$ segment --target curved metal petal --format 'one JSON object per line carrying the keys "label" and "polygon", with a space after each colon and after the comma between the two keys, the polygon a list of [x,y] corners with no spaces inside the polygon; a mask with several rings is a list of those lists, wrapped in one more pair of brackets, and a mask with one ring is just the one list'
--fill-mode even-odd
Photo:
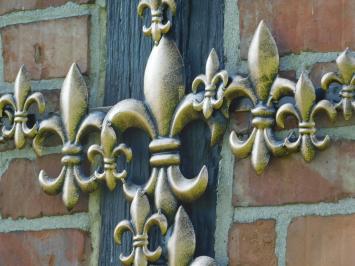
{"label": "curved metal petal", "polygon": [[95,174],[92,175],[88,177],[86,177],[78,165],[74,165],[73,167],[74,171],[75,180],[78,185],[82,191],[89,193],[93,192],[94,191],[98,188],[98,185],[97,180]]}
{"label": "curved metal petal", "polygon": [[279,66],[279,56],[277,47],[275,41],[265,23],[261,21],[255,33],[251,42],[248,54],[248,63],[250,74],[251,80],[255,88],[256,95],[260,101],[267,101],[269,95],[270,89],[277,75]]}
{"label": "curved metal petal", "polygon": [[155,138],[157,133],[155,127],[154,123],[153,123],[149,112],[147,108],[143,102],[137,100],[131,99],[128,99],[121,101],[114,106],[107,114],[104,123],[110,122],[113,126],[121,132],[122,134],[126,129],[134,127],[139,128],[145,131],[152,139]]}
{"label": "curved metal petal", "polygon": [[289,80],[284,78],[276,77],[276,78],[271,88],[270,93],[270,101],[277,101],[282,98],[280,97],[288,96],[292,96],[295,94],[296,88],[296,84],[293,82]]}
{"label": "curved metal petal", "polygon": [[91,113],[87,116],[85,118],[80,125],[78,129],[77,134],[75,139],[75,143],[80,143],[83,137],[92,129],[101,130],[102,123],[104,119],[105,115],[103,112],[94,112],[92,113]]}
{"label": "curved metal petal", "polygon": [[328,117],[332,123],[334,121],[337,115],[337,113],[333,105],[327,100],[322,100],[316,104],[313,109],[310,116],[312,121],[314,121],[315,116],[318,112],[323,111],[328,115]]}
{"label": "curved metal petal", "polygon": [[129,162],[132,160],[133,155],[132,151],[126,144],[122,143],[115,148],[114,149],[112,153],[113,157],[117,157],[117,156],[121,155],[125,156],[126,161]]}
{"label": "curved metal petal", "polygon": [[99,155],[99,156],[104,157],[104,155],[102,147],[96,144],[94,144],[90,146],[87,152],[87,156],[90,162],[94,162],[95,161],[95,157]]}
{"label": "curved metal petal", "polygon": [[145,9],[150,8],[151,8],[150,1],[148,0],[140,0],[140,1],[137,7],[137,12],[139,16],[143,16]]}
{"label": "curved metal petal", "polygon": [[37,120],[34,125],[30,128],[28,128],[27,123],[21,123],[22,130],[25,136],[29,138],[34,138],[37,133],[37,131],[38,125]]}
{"label": "curved metal petal", "polygon": [[333,72],[329,72],[322,76],[321,83],[321,85],[322,89],[326,91],[332,83],[336,83],[341,84],[343,83],[343,81],[337,74]]}
{"label": "curved metal petal", "polygon": [[[122,221],[116,225],[114,232],[114,239],[116,244],[121,245],[122,237],[125,232],[130,232],[134,235],[134,231],[131,224],[128,220],[124,220]],[[120,261],[125,265],[130,265],[133,263],[134,259],[134,249],[133,249],[130,254],[131,255],[125,256],[121,254],[120,257]]]}
{"label": "curved metal petal", "polygon": [[170,166],[168,169],[168,178],[170,186],[175,195],[181,200],[185,202],[191,202],[199,198],[205,191],[207,187],[208,181],[208,171],[206,166],[203,166],[198,175],[192,179],[188,179],[184,177],[180,170],[179,166]]}
{"label": "curved metal petal", "polygon": [[10,106],[14,112],[16,109],[16,105],[15,100],[13,96],[14,95],[9,94],[5,94],[0,97],[0,117],[2,117],[4,112],[5,112],[5,107]]}
{"label": "curved metal petal", "polygon": [[216,74],[215,75],[212,80],[211,82],[212,84],[216,84],[216,86],[219,80],[222,82],[222,87],[224,87],[228,85],[229,75],[228,77],[228,72],[226,70],[222,70]]}
{"label": "curved metal petal", "polygon": [[132,183],[124,182],[123,186],[123,190],[126,198],[130,203],[132,201],[138,191],[143,188],[144,192],[148,195],[153,195],[155,190],[157,180],[159,172],[158,168],[153,168],[150,177],[148,181],[144,186],[140,186]]}
{"label": "curved metal petal", "polygon": [[283,156],[287,154],[287,151],[285,147],[285,142],[283,141],[277,140],[274,135],[273,130],[270,128],[265,128],[264,130],[264,134],[265,142],[268,148],[272,153],[273,155],[278,156]]}
{"label": "curved metal petal", "polygon": [[224,92],[224,102],[226,106],[224,106],[226,107],[221,109],[224,115],[228,118],[229,116],[229,107],[233,100],[237,99],[238,98],[247,98],[251,100],[253,105],[255,106],[257,102],[257,100],[256,96],[251,88],[251,86],[247,78],[244,78],[240,76],[236,76],[231,83],[226,89]]}
{"label": "curved metal petal", "polygon": [[285,103],[287,104],[283,104],[278,110],[275,117],[276,123],[280,128],[285,128],[285,121],[287,117],[288,116],[290,115],[295,117],[300,123],[301,119],[298,112],[293,104],[289,103]]}
{"label": "curved metal petal", "polygon": [[176,13],[176,2],[173,0],[162,0],[162,4],[167,6],[170,10],[173,15],[177,14]]}
{"label": "curved metal petal", "polygon": [[39,181],[40,185],[44,192],[51,195],[55,195],[59,193],[61,191],[64,181],[66,170],[66,166],[63,166],[59,175],[55,178],[48,176],[44,170],[41,170],[39,174]]}
{"label": "curved metal petal", "polygon": [[33,141],[32,145],[35,152],[39,155],[42,153],[42,148],[46,135],[50,133],[58,135],[63,143],[67,142],[66,141],[66,137],[63,130],[61,118],[57,116],[52,116],[51,118],[44,120],[40,123],[38,131],[36,136]]}
{"label": "curved metal petal", "polygon": [[327,135],[321,140],[320,141],[316,135],[310,135],[312,143],[317,149],[322,150],[327,149],[325,148],[329,147],[331,140],[329,136],[330,135]]}
{"label": "curved metal petal", "polygon": [[299,134],[297,140],[293,142],[291,141],[290,140],[292,133],[291,135],[287,137],[285,141],[285,145],[288,150],[289,151],[294,152],[298,151],[301,145],[302,141],[302,136],[300,135]]}
{"label": "curved metal petal", "polygon": [[192,94],[192,93],[185,96],[185,97],[180,103],[176,109],[171,123],[170,136],[170,137],[174,137],[180,134],[184,127],[189,123],[194,120],[200,119],[204,119],[202,115],[199,111],[195,110],[193,106],[194,102],[202,102],[204,97],[204,92],[199,92],[201,93]]}
{"label": "curved metal petal", "polygon": [[22,65],[19,71],[15,80],[14,87],[14,96],[16,100],[16,110],[19,111],[23,111],[25,101],[31,90],[31,82],[29,73],[26,69],[24,65]]}
{"label": "curved metal petal", "polygon": [[195,252],[196,243],[196,239],[194,229],[192,224],[186,212],[182,206],[180,206],[176,214],[175,219],[173,232],[168,242],[168,265],[173,266],[187,266],[191,261]]}
{"label": "curved metal petal", "polygon": [[36,92],[27,97],[24,103],[23,109],[25,112],[28,111],[28,110],[32,104],[36,104],[38,109],[39,114],[40,113],[43,113],[45,110],[45,100],[43,94],[39,92]]}
{"label": "curved metal petal", "polygon": [[251,134],[246,141],[241,141],[235,132],[236,131],[232,131],[229,138],[230,145],[233,153],[235,155],[239,158],[244,158],[248,156],[252,150],[254,143],[256,135],[257,129],[253,127],[253,130]]}
{"label": "curved metal petal", "polygon": [[256,132],[255,141],[253,147],[251,156],[251,160],[253,167],[258,175],[260,175],[265,169],[269,162],[270,158],[270,153],[267,147],[265,140],[265,136],[264,129],[257,129]]}
{"label": "curved metal petal", "polygon": [[65,79],[61,90],[60,99],[60,105],[61,115],[68,140],[72,143],[74,142],[77,130],[80,122],[87,112],[88,104],[88,90],[84,78],[83,78],[77,65],[73,63]]}
{"label": "curved metal petal", "polygon": [[199,75],[193,80],[192,86],[191,88],[192,92],[196,93],[199,86],[201,86],[203,84],[206,86],[208,83],[205,75],[203,74]]}

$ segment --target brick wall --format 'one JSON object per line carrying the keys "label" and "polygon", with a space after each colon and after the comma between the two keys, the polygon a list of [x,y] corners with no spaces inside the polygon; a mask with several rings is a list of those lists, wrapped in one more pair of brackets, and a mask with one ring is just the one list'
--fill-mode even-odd
{"label": "brick wall", "polygon": [[[340,115],[337,123],[330,128],[329,124],[323,123],[324,129],[334,140],[330,148],[317,154],[315,160],[307,164],[299,154],[272,160],[263,174],[257,175],[251,166],[250,159],[236,160],[230,153],[227,139],[223,149],[218,193],[216,241],[215,246],[216,256],[219,262],[224,265],[229,261],[229,265],[298,266],[336,265],[347,266],[355,265],[355,258],[352,249],[354,245],[355,211],[355,177],[354,119],[346,123]],[[337,70],[334,62],[339,53],[347,47],[355,49],[355,0],[302,0],[298,1],[286,0],[227,0],[226,4],[225,23],[225,43],[226,64],[229,71],[247,73],[246,60],[249,45],[254,32],[260,20],[264,20],[272,32],[279,48],[281,59],[281,70],[280,75],[296,80],[302,71],[308,72],[315,85],[319,88],[321,77],[324,73]],[[238,112],[231,123],[231,128],[248,131],[248,125],[243,124],[246,116]],[[228,179],[233,175],[233,180]]]}
{"label": "brick wall", "polygon": [[[42,91],[47,102],[47,114],[58,111],[60,87],[72,62],[77,62],[81,70],[86,76],[90,91],[90,106],[102,105],[100,101],[103,90],[105,45],[105,22],[106,16],[105,1],[77,0],[73,1],[65,0],[44,1],[34,0],[20,0],[14,1],[0,0],[0,94],[12,92],[13,88],[12,84],[21,65],[25,64],[32,77],[32,91]],[[37,158],[29,144],[24,150],[16,150],[11,142],[1,145],[0,179],[0,265],[97,265],[100,218],[98,209],[99,203],[98,192],[90,196],[82,196],[79,203],[70,213],[65,209],[60,196],[49,196],[42,192],[38,182],[39,169],[44,169],[53,176],[57,175],[61,168],[60,164],[59,147],[52,147],[45,151],[45,156]]]}

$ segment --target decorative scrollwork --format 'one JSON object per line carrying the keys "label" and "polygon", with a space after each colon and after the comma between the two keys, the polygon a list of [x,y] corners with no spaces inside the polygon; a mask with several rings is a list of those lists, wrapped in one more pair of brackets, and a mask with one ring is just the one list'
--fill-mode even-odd
{"label": "decorative scrollwork", "polygon": [[202,111],[205,118],[208,119],[211,117],[214,109],[217,110],[221,108],[223,104],[224,96],[224,90],[228,83],[228,75],[227,71],[223,70],[218,73],[219,67],[219,61],[218,56],[215,50],[213,49],[210,54],[207,60],[206,67],[206,73],[196,77],[192,84],[192,91],[196,93],[198,88],[202,83],[205,87],[205,92],[203,101],[199,102],[194,102],[193,106],[196,111]]}
{"label": "decorative scrollwork", "polygon": [[336,116],[336,110],[328,100],[322,100],[315,105],[316,97],[315,89],[311,81],[306,74],[302,74],[299,79],[296,85],[295,100],[295,104],[287,103],[281,106],[276,113],[276,117],[277,125],[284,129],[285,123],[285,119],[287,115],[293,115],[298,121],[299,135],[295,143],[288,139],[285,140],[285,145],[289,150],[294,151],[300,149],[304,159],[309,162],[315,157],[315,148],[322,150],[326,148],[330,143],[330,138],[327,134],[323,140],[319,140],[316,135],[316,130],[315,115],[320,111],[324,111],[332,122]]}
{"label": "decorative scrollwork", "polygon": [[339,70],[339,74],[332,72],[325,74],[322,78],[321,83],[323,90],[328,90],[331,84],[335,83],[342,86],[339,95],[341,99],[335,106],[336,109],[342,111],[345,120],[349,120],[352,116],[352,113],[355,108],[355,57],[348,48],[342,53],[340,54],[336,61]]}
{"label": "decorative scrollwork", "polygon": [[117,136],[115,132],[110,123],[107,120],[103,125],[101,131],[101,145],[94,144],[89,148],[88,152],[88,156],[89,160],[93,163],[97,155],[101,156],[104,162],[103,171],[96,170],[94,174],[97,180],[105,180],[107,185],[110,190],[114,190],[116,186],[117,180],[121,180],[124,183],[127,176],[127,170],[122,170],[121,172],[117,172],[117,167],[116,165],[118,157],[121,155],[125,156],[126,161],[129,162],[132,158],[132,153],[131,149],[124,144],[117,145]]}
{"label": "decorative scrollwork", "polygon": [[1,96],[0,101],[0,115],[5,114],[11,122],[10,127],[3,126],[2,132],[4,139],[14,139],[14,141],[16,148],[21,149],[26,145],[26,138],[34,138],[37,133],[38,125],[37,120],[31,128],[29,128],[27,123],[29,118],[28,112],[31,105],[36,105],[39,113],[43,113],[45,110],[45,101],[43,95],[39,92],[31,93],[31,84],[29,74],[24,66],[22,66],[19,71],[16,78],[14,88],[14,95],[8,94]]}
{"label": "decorative scrollwork", "polygon": [[131,232],[133,235],[133,248],[131,252],[128,256],[120,255],[120,260],[123,265],[136,265],[143,266],[148,265],[148,262],[156,262],[161,256],[163,248],[159,247],[154,251],[150,251],[148,248],[149,241],[148,240],[148,233],[154,225],[158,226],[162,234],[165,235],[167,231],[168,225],[166,217],[161,213],[157,213],[149,216],[151,208],[147,197],[143,191],[137,191],[137,193],[132,201],[130,210],[131,216],[131,221],[125,220],[121,221],[116,227],[114,233],[114,239],[117,244],[121,244],[122,235],[126,232]]}
{"label": "decorative scrollwork", "polygon": [[273,131],[275,110],[274,104],[284,96],[294,95],[295,89],[295,84],[289,80],[278,77],[279,57],[276,44],[269,30],[263,21],[259,25],[255,33],[250,46],[248,56],[248,64],[250,72],[250,78],[253,89],[248,86],[248,82],[240,78],[236,78],[226,90],[226,95],[231,99],[234,97],[244,96],[248,97],[254,105],[251,111],[253,117],[252,121],[253,129],[251,134],[246,141],[239,139],[236,133],[233,131],[230,136],[230,143],[233,153],[238,157],[243,158],[247,156],[251,153],[251,161],[254,168],[258,174],[262,173],[269,162],[271,153],[277,156],[287,155],[287,151],[284,145],[283,141],[277,141],[274,137]]}
{"label": "decorative scrollwork", "polygon": [[150,9],[151,15],[151,24],[149,27],[143,26],[143,33],[147,36],[152,37],[155,45],[158,45],[163,35],[169,32],[171,27],[171,22],[167,21],[164,25],[163,21],[164,17],[164,9],[167,8],[171,11],[174,16],[176,12],[176,4],[174,0],[141,0],[138,6],[137,10],[139,16],[143,16],[145,9]]}
{"label": "decorative scrollwork", "polygon": [[81,144],[82,139],[90,129],[95,129],[100,130],[104,114],[100,112],[91,113],[86,116],[88,109],[88,91],[84,80],[76,64],[73,64],[69,71],[61,89],[60,102],[61,117],[54,116],[41,122],[39,126],[38,133],[33,142],[33,147],[37,154],[41,154],[44,141],[48,134],[56,134],[61,140],[63,144],[62,151],[63,156],[61,162],[63,166],[59,175],[55,178],[49,177],[42,169],[39,175],[40,184],[44,191],[49,194],[57,194],[62,190],[62,198],[65,205],[68,209],[72,209],[78,201],[79,197],[79,187],[86,192],[93,192],[97,187],[97,181],[94,175],[89,178],[84,177],[81,170],[80,165],[82,161],[83,148]]}
{"label": "decorative scrollwork", "polygon": [[[322,88],[327,91],[332,83],[341,84],[340,101],[334,106],[327,100],[316,101],[316,94],[314,86],[306,74],[302,74],[296,83],[278,76],[279,56],[276,44],[264,22],[260,23],[253,37],[248,54],[248,67],[251,74],[247,77],[237,76],[230,78],[225,70],[221,70],[216,50],[212,50],[206,62],[205,74],[197,76],[192,85],[192,93],[185,95],[185,81],[183,60],[174,42],[164,35],[171,29],[171,21],[164,22],[164,12],[169,9],[175,15],[176,5],[174,0],[141,0],[138,6],[138,15],[143,16],[144,10],[149,8],[152,16],[151,26],[143,28],[144,33],[152,38],[155,44],[147,62],[144,78],[144,101],[128,99],[119,102],[109,110],[106,115],[101,112],[88,113],[88,90],[77,66],[73,63],[64,81],[60,97],[60,115],[55,115],[29,128],[28,113],[31,105],[36,103],[39,113],[43,113],[45,108],[43,96],[38,92],[31,94],[30,80],[24,66],[20,70],[15,82],[15,93],[3,95],[0,99],[0,117],[7,116],[11,127],[3,126],[1,141],[14,138],[16,148],[24,148],[26,138],[33,138],[33,149],[40,155],[48,135],[58,135],[62,142],[62,170],[56,178],[50,177],[42,169],[39,175],[40,184],[45,192],[52,194],[62,193],[63,203],[71,210],[78,201],[80,189],[86,192],[93,192],[102,181],[113,191],[120,180],[124,193],[130,204],[131,219],[118,222],[114,234],[115,242],[120,245],[124,232],[133,233],[133,248],[128,256],[120,255],[122,264],[144,266],[161,260],[173,266],[196,266],[217,265],[213,258],[203,256],[194,258],[196,243],[195,230],[188,215],[183,206],[198,199],[205,193],[209,180],[207,167],[203,166],[195,178],[187,178],[180,171],[180,151],[181,145],[180,134],[187,124],[195,120],[202,120],[209,126],[211,133],[211,145],[217,144],[225,132],[232,102],[246,97],[251,101],[252,131],[246,139],[241,139],[234,130],[230,136],[231,149],[237,157],[243,158],[251,154],[251,163],[258,174],[262,173],[269,162],[271,155],[282,156],[299,150],[306,161],[311,161],[318,150],[324,149],[331,142],[328,135],[321,139],[317,135],[315,115],[323,110],[332,121],[336,118],[336,110],[342,110],[345,119],[349,120],[355,107],[355,58],[348,49],[337,58],[339,73],[327,73],[322,79]],[[146,132],[150,139],[149,147],[151,172],[146,184],[139,185],[126,180],[127,170],[118,171],[117,166],[118,156],[124,156],[127,163],[133,158],[132,150],[119,138],[128,128],[138,128]],[[93,174],[85,176],[81,169],[84,153],[84,137],[93,129],[100,131],[100,142],[90,146],[87,152],[88,159],[93,163],[99,155],[102,162]],[[287,116],[294,116],[298,121],[296,140],[289,136],[281,141],[275,137],[274,126],[284,128]],[[154,251],[149,250],[149,232],[156,225],[165,241]],[[286,96],[292,96],[294,100],[283,103],[280,99]]]}

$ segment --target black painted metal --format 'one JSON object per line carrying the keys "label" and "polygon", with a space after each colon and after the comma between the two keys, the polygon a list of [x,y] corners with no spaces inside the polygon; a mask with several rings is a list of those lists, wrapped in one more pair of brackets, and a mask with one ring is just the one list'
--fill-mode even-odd
{"label": "black painted metal", "polygon": [[[143,80],[145,65],[152,46],[151,40],[143,36],[141,29],[143,22],[137,17],[136,10],[138,0],[107,0],[108,9],[107,68],[105,98],[105,105],[113,105],[118,101],[129,98],[143,99]],[[189,92],[193,78],[204,71],[206,59],[211,49],[215,48],[220,57],[223,58],[223,24],[224,0],[177,0],[178,9],[177,14],[173,21],[174,29],[170,37],[175,39],[184,59],[186,70],[186,82],[187,92]],[[199,200],[193,204],[185,207],[189,213],[195,227],[198,243],[196,255],[214,255],[213,247],[214,243],[216,194],[216,190],[219,156],[219,147],[209,148],[209,131],[207,126],[201,122],[196,122],[187,127],[181,136],[183,145],[181,152],[182,156],[182,172],[187,176],[191,177],[197,174],[204,163],[208,166],[210,180],[206,194]],[[113,193],[103,188],[101,207],[102,223],[99,265],[117,265],[119,261],[119,255],[122,249],[127,253],[130,249],[130,238],[126,239],[121,248],[115,245],[112,237],[115,224],[129,216],[129,208],[123,196],[121,188],[119,185]],[[131,130],[123,135],[124,140],[133,150],[134,159],[129,168],[129,178],[134,178],[135,182],[144,182],[149,176],[149,160],[148,146],[149,140],[143,133],[136,130]],[[153,242],[159,242],[155,234]]]}

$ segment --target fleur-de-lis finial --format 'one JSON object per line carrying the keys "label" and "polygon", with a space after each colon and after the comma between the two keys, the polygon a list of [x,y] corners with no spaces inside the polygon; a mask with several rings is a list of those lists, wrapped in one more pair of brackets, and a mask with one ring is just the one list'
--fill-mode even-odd
{"label": "fleur-de-lis finial", "polygon": [[279,127],[284,128],[284,123],[287,115],[293,115],[299,121],[299,135],[296,141],[292,142],[289,138],[285,140],[285,145],[289,150],[294,151],[300,149],[304,159],[308,162],[314,158],[315,154],[315,148],[322,150],[326,148],[330,143],[330,139],[328,135],[322,140],[319,140],[316,133],[315,115],[320,111],[324,111],[332,122],[336,116],[336,111],[332,105],[328,100],[322,100],[315,104],[316,96],[315,89],[311,81],[303,72],[296,85],[295,100],[295,105],[290,103],[283,104],[278,110],[276,114],[276,122]]}
{"label": "fleur-de-lis finial", "polygon": [[192,84],[192,90],[195,94],[199,86],[202,84],[205,86],[205,90],[204,99],[200,102],[195,101],[193,106],[195,110],[203,112],[205,118],[208,119],[212,116],[213,110],[219,110],[223,104],[224,95],[224,91],[227,85],[228,81],[228,75],[227,71],[223,70],[218,72],[220,63],[216,52],[213,48],[206,62],[206,73],[198,76],[195,78]]}
{"label": "fleur-de-lis finial", "polygon": [[336,83],[342,85],[342,87],[339,94],[341,99],[334,107],[338,110],[342,110],[343,114],[345,120],[349,120],[352,116],[352,113],[355,108],[355,57],[353,53],[347,48],[344,52],[340,54],[336,61],[339,70],[339,74],[331,72],[326,74],[322,77],[321,84],[323,89],[328,90],[331,84]]}
{"label": "fleur-de-lis finial", "polygon": [[[12,122],[9,128],[4,126],[2,130],[3,136],[6,139],[12,139],[13,137],[16,148],[20,149],[24,147],[26,143],[26,138],[32,138],[36,136],[38,125],[36,121],[32,128],[28,127],[27,123],[29,116],[28,111],[32,104],[36,104],[39,113],[43,113],[45,110],[45,101],[43,96],[40,92],[36,92],[31,94],[31,86],[29,74],[24,66],[22,66],[19,71],[16,78],[14,88],[14,95],[8,94],[3,95],[0,99],[0,117],[4,112],[10,118],[8,112],[10,112],[14,119],[10,119]],[[5,112],[6,108],[10,108],[11,111]]]}
{"label": "fleur-de-lis finial", "polygon": [[40,184],[45,192],[49,194],[56,194],[62,191],[62,199],[67,208],[71,209],[75,206],[79,199],[79,187],[86,192],[93,192],[97,187],[96,177],[92,176],[89,178],[84,177],[80,167],[82,160],[83,152],[83,148],[81,144],[83,137],[92,129],[100,130],[104,115],[102,112],[94,112],[87,115],[88,107],[88,91],[84,80],[77,65],[73,63],[65,79],[61,90],[60,105],[61,117],[54,116],[41,122],[39,126],[38,133],[33,142],[33,147],[37,154],[41,154],[44,140],[48,134],[55,134],[59,136],[63,144],[62,151],[63,156],[61,160],[63,166],[59,176],[55,178],[49,177],[42,169],[39,175]]}
{"label": "fleur-de-lis finial", "polygon": [[174,16],[176,12],[176,4],[174,0],[141,0],[138,6],[137,11],[139,16],[143,16],[145,9],[149,8],[151,13],[151,19],[152,19],[150,27],[143,26],[143,33],[147,36],[151,36],[156,46],[164,34],[168,33],[171,27],[171,22],[167,21],[164,25],[163,19],[164,21],[164,12],[167,7],[171,11]]}
{"label": "fleur-de-lis finial", "polygon": [[[242,80],[237,79],[230,84],[226,90],[225,95],[243,95],[247,97],[252,101],[254,106],[251,111],[253,117],[252,121],[253,129],[247,140],[241,140],[233,130],[230,136],[230,142],[233,153],[238,157],[243,158],[247,156],[251,153],[251,161],[254,168],[258,174],[262,173],[269,162],[271,153],[278,156],[285,155],[287,152],[282,141],[277,141],[273,135],[274,118],[275,110],[274,103],[278,101],[284,96],[293,95],[295,90],[295,84],[287,79],[278,77],[279,57],[277,46],[269,30],[263,21],[261,21],[254,35],[249,49],[248,58],[248,62],[250,73],[250,78],[253,88],[244,87],[249,85]],[[247,89],[250,92],[246,93]]]}
{"label": "fleur-de-lis finial", "polygon": [[126,161],[129,162],[132,158],[132,152],[130,148],[126,145],[122,143],[117,146],[117,137],[116,133],[112,127],[110,121],[104,121],[103,126],[101,130],[101,145],[95,144],[89,147],[88,153],[88,157],[91,162],[94,162],[96,155],[100,155],[103,159],[104,165],[102,173],[97,170],[95,172],[95,177],[99,180],[105,180],[107,185],[110,190],[113,190],[116,186],[117,180],[121,180],[124,183],[127,176],[127,171],[125,170],[117,173],[116,163],[119,156],[121,155],[125,156]]}
{"label": "fleur-de-lis finial", "polygon": [[116,243],[120,246],[123,233],[130,232],[133,234],[133,248],[131,252],[128,256],[120,255],[120,259],[123,265],[135,265],[143,266],[148,265],[148,262],[156,262],[161,256],[163,248],[159,247],[154,251],[150,251],[148,248],[149,241],[148,234],[153,226],[158,226],[162,234],[165,235],[167,231],[168,225],[166,217],[161,212],[149,216],[150,212],[150,205],[147,197],[142,190],[138,190],[131,204],[130,210],[131,216],[131,221],[127,220],[122,221],[115,227],[114,238]]}

